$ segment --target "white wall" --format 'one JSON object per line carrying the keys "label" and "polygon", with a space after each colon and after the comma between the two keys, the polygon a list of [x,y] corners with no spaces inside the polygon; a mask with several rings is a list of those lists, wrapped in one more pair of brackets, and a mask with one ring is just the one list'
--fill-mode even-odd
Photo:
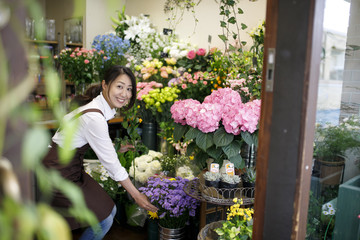
{"label": "white wall", "polygon": [[[224,46],[223,42],[219,39],[218,35],[223,33],[220,24],[221,18],[219,14],[219,7],[215,0],[202,0],[200,4],[195,7],[195,11],[196,17],[199,21],[194,32],[194,19],[191,12],[186,12],[181,23],[177,26],[176,31],[180,38],[204,48],[213,47],[223,48]],[[126,4],[126,14],[130,16],[137,16],[142,13],[150,15],[150,20],[157,28],[161,32],[163,28],[169,28],[169,24],[166,20],[168,16],[163,12],[164,0],[125,0]],[[265,19],[266,7],[266,0],[259,0],[255,2],[240,0],[238,5],[244,12],[244,14],[238,16],[237,22],[246,24],[248,28],[240,33],[240,37],[241,41],[247,41],[248,43],[247,47],[252,44],[251,39],[248,34],[252,29],[258,25],[260,21]],[[212,35],[212,41],[211,45],[208,44],[208,35]]]}
{"label": "white wall", "polygon": [[121,10],[124,4],[125,0],[109,0],[105,1],[101,0],[86,0],[86,13],[84,19],[84,24],[85,34],[83,43],[85,48],[91,48],[91,44],[93,40],[96,35],[103,34],[112,30],[113,30],[112,26],[113,24],[110,18],[112,16],[117,18],[117,11]]}

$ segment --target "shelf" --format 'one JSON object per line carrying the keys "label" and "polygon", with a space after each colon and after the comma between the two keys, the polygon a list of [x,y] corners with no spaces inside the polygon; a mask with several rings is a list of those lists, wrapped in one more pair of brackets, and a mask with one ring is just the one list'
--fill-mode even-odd
{"label": "shelf", "polygon": [[84,45],[81,43],[74,43],[66,42],[66,46],[69,47],[67,46],[72,47],[81,47]]}
{"label": "shelf", "polygon": [[226,198],[222,195],[235,195],[233,196],[239,199],[242,199],[243,203],[242,206],[246,206],[254,204],[254,195],[255,187],[246,188],[240,187],[241,188],[225,189],[211,187],[207,187],[203,182],[203,179],[199,179],[197,178],[186,183],[183,189],[187,195],[201,201],[213,204],[229,206],[234,204],[233,198]]}
{"label": "shelf", "polygon": [[57,45],[58,43],[58,41],[54,41],[42,40],[34,40],[28,39],[25,41],[31,42],[29,43],[40,44],[48,44]]}

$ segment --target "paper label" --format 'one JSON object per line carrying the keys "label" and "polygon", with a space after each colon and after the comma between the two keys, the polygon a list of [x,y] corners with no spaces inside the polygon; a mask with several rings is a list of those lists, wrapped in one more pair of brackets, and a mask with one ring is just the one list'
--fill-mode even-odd
{"label": "paper label", "polygon": [[212,163],[210,166],[210,172],[217,173],[219,172],[219,164],[215,163]]}
{"label": "paper label", "polygon": [[227,163],[225,166],[226,172],[229,176],[233,176],[235,173],[234,168],[234,164],[232,163]]}

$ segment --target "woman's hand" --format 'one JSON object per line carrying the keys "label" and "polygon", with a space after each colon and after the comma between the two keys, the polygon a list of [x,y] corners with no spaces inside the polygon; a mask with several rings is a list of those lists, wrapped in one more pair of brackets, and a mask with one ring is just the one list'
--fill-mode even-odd
{"label": "woman's hand", "polygon": [[130,150],[134,150],[135,148],[134,146],[130,144],[125,144],[127,145],[121,145],[120,150],[119,148],[118,152],[122,153],[126,152]]}
{"label": "woman's hand", "polygon": [[158,210],[159,209],[152,204],[150,202],[146,196],[145,194],[140,193],[135,196],[133,196],[136,202],[140,207],[145,209],[145,210],[153,212],[157,212]]}
{"label": "woman's hand", "polygon": [[138,205],[146,210],[153,212],[157,212],[159,210],[153,205],[152,205],[146,196],[138,191],[132,183],[129,178],[128,178],[123,181],[120,181],[120,183],[128,192],[134,199]]}

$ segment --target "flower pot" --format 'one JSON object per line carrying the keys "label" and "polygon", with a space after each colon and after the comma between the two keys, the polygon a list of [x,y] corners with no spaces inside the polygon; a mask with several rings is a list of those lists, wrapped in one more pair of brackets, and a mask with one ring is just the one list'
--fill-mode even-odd
{"label": "flower pot", "polygon": [[146,146],[151,150],[157,151],[157,127],[156,123],[150,122],[144,122],[146,123],[142,123],[142,133],[141,137],[142,141],[144,144]]}
{"label": "flower pot", "polygon": [[197,238],[199,240],[215,240],[219,238],[219,235],[214,231],[217,227],[218,228],[222,227],[222,225],[224,221],[222,220],[220,221],[218,221],[210,223],[204,226],[200,231]]}
{"label": "flower pot", "polygon": [[179,240],[184,239],[185,235],[185,227],[173,229],[162,227],[160,224],[159,227],[159,240]]}
{"label": "flower pot", "polygon": [[319,172],[320,181],[322,184],[329,185],[339,185],[342,181],[343,174],[345,163],[345,159],[340,157],[338,157],[337,161],[327,161],[319,159],[315,159],[315,168],[317,168]]}
{"label": "flower pot", "polygon": [[148,222],[147,229],[148,236],[147,240],[158,240],[159,238],[159,233],[157,221],[156,221],[152,219],[151,218]]}
{"label": "flower pot", "polygon": [[235,194],[235,188],[239,187],[237,183],[233,184],[232,184],[225,182],[220,181],[219,187],[222,189],[222,194],[224,198],[234,198]]}
{"label": "flower pot", "polygon": [[220,188],[219,187],[220,180],[216,181],[213,181],[205,180],[205,185],[208,187]]}
{"label": "flower pot", "polygon": [[243,181],[243,188],[245,188],[244,192],[246,196],[250,198],[254,198],[255,192],[256,191],[251,188],[255,188],[255,182]]}

